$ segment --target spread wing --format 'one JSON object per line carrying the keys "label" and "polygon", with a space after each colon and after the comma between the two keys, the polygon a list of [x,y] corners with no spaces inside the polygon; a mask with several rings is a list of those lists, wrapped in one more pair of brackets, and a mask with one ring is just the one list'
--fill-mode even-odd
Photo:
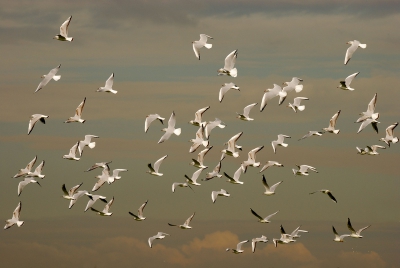
{"label": "spread wing", "polygon": [[224,68],[225,69],[229,71],[234,68],[234,67],[236,60],[238,52],[238,50],[236,50],[232,51],[225,59],[225,63]]}
{"label": "spread wing", "polygon": [[76,110],[76,115],[80,117],[81,117],[84,106],[85,105],[86,97],[84,99],[79,105]]}
{"label": "spread wing", "polygon": [[105,83],[105,87],[108,88],[112,88],[114,79],[114,73],[112,73],[110,77],[109,77]]}
{"label": "spread wing", "polygon": [[158,160],[154,163],[154,170],[158,173],[159,168],[162,162],[168,155],[166,155],[164,156]]}
{"label": "spread wing", "polygon": [[68,37],[68,28],[72,18],[72,16],[70,16],[60,27],[60,35],[62,35],[64,37]]}

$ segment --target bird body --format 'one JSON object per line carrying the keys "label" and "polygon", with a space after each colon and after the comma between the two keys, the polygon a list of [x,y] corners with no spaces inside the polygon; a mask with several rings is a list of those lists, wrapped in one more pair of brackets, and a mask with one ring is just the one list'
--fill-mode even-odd
{"label": "bird body", "polygon": [[161,176],[164,174],[160,173],[159,172],[159,168],[162,162],[168,155],[166,155],[156,161],[154,164],[154,169],[151,164],[150,162],[148,165],[148,166],[150,170],[146,172],[148,173],[155,176]]}

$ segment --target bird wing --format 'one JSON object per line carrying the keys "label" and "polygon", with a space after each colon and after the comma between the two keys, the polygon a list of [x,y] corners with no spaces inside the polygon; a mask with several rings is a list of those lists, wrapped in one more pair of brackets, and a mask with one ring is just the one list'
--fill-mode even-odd
{"label": "bird wing", "polygon": [[245,107],[244,110],[243,114],[245,117],[249,117],[249,114],[252,108],[256,105],[258,104],[256,103],[252,103],[254,104],[251,104]]}
{"label": "bird wing", "polygon": [[375,110],[377,99],[377,94],[376,92],[374,96],[368,105],[367,112],[373,114]]}
{"label": "bird wing", "polygon": [[20,201],[17,206],[13,213],[13,214],[12,218],[18,220],[19,220],[21,208],[22,203],[20,202],[22,201]]}
{"label": "bird wing", "polygon": [[365,120],[361,123],[361,124],[357,133],[359,133],[366,127],[374,121],[375,120],[370,118]]}
{"label": "bird wing", "polygon": [[76,192],[78,189],[83,183],[79,184],[71,188],[67,194],[72,197]]}
{"label": "bird wing", "polygon": [[237,134],[232,137],[228,142],[228,150],[233,151],[235,150],[235,146],[236,142],[241,136],[244,133],[242,132],[241,132]]}
{"label": "bird wing", "polygon": [[191,221],[195,215],[195,213],[193,213],[184,223],[184,225],[189,226],[189,225]]}
{"label": "bird wing", "polygon": [[261,220],[262,220],[264,219],[253,210],[250,208],[253,215],[260,219]]}
{"label": "bird wing", "polygon": [[264,175],[263,174],[262,182],[266,190],[266,191],[270,191],[270,188],[268,184]]}
{"label": "bird wing", "polygon": [[337,201],[334,196],[333,196],[331,192],[328,192],[327,194],[336,204],[337,202]]}
{"label": "bird wing", "polygon": [[356,232],[352,226],[349,217],[348,219],[347,225],[348,229],[353,233],[357,233]]}
{"label": "bird wing", "polygon": [[203,168],[201,168],[199,169],[193,173],[192,178],[190,180],[195,183],[197,180],[199,176],[203,170]]}
{"label": "bird wing", "polygon": [[260,111],[263,111],[265,107],[266,106],[268,101],[277,96],[282,89],[279,85],[275,84],[273,85],[275,86],[271,89],[267,89],[264,94],[262,100],[260,108]]}
{"label": "bird wing", "polygon": [[360,235],[362,231],[370,227],[372,225],[369,225],[360,229],[356,232],[359,236]]}
{"label": "bird wing", "polygon": [[64,194],[65,195],[69,195],[69,194],[66,188],[65,183],[64,185],[63,183],[62,190]]}
{"label": "bird wing", "polygon": [[308,98],[304,97],[296,97],[295,99],[294,97],[294,101],[293,105],[295,106],[299,106],[300,105],[302,100],[309,100]]}
{"label": "bird wing", "polygon": [[86,97],[84,99],[79,105],[76,110],[76,113],[75,114],[80,117],[81,117],[84,106],[85,105]]}
{"label": "bird wing", "polygon": [[37,159],[37,156],[35,156],[33,160],[30,161],[26,167],[26,169],[30,171],[31,170],[33,165],[34,165]]}
{"label": "bird wing", "polygon": [[146,115],[145,124],[145,132],[147,132],[150,125],[154,120],[158,118],[158,115],[156,114],[151,114],[147,116]]}
{"label": "bird wing", "polygon": [[353,44],[347,49],[345,57],[344,64],[347,65],[347,64],[351,58],[353,54],[356,50],[358,46],[357,45],[353,45]]}
{"label": "bird wing", "polygon": [[350,85],[352,81],[359,73],[359,72],[352,74],[348,76],[345,80],[345,83],[346,87],[350,87]]}
{"label": "bird wing", "polygon": [[159,168],[162,162],[168,155],[166,155],[156,161],[154,164],[154,171],[156,171],[158,173]]}
{"label": "bird wing", "polygon": [[143,211],[148,202],[148,200],[146,200],[146,202],[142,204],[138,210],[138,215],[141,217],[143,217]]}
{"label": "bird wing", "polygon": [[48,83],[58,71],[61,65],[59,65],[59,66],[55,68],[50,70],[50,72],[46,75],[45,76],[40,83],[35,91],[35,93],[41,89],[48,84]]}
{"label": "bird wing", "polygon": [[111,89],[113,85],[114,77],[114,73],[112,73],[110,77],[109,77],[105,83],[105,88],[107,88]]}
{"label": "bird wing", "polygon": [[234,68],[234,67],[236,60],[238,52],[238,50],[235,50],[233,51],[229,54],[228,55],[225,59],[225,63],[224,68],[225,69],[229,71]]}
{"label": "bird wing", "polygon": [[202,114],[210,108],[210,106],[206,106],[208,107],[205,107],[201,109],[198,110],[195,114],[195,121],[201,123],[202,118]]}
{"label": "bird wing", "polygon": [[237,251],[240,251],[243,244],[249,242],[249,240],[244,240],[246,241],[242,241],[237,244]]}
{"label": "bird wing", "polygon": [[173,111],[168,122],[168,128],[175,128],[176,120],[174,111]]}
{"label": "bird wing", "polygon": [[45,162],[44,159],[36,168],[34,172],[34,173],[41,174],[41,172],[44,166]]}
{"label": "bird wing", "polygon": [[70,150],[69,154],[72,155],[76,155],[76,153],[79,143],[79,141],[73,145]]}
{"label": "bird wing", "polygon": [[209,147],[201,151],[198,155],[197,160],[199,163],[203,164],[204,158],[205,156],[208,152],[210,150],[214,147],[212,146],[210,147]]}
{"label": "bird wing", "polygon": [[37,121],[41,118],[40,115],[35,114],[35,115],[32,116],[29,122],[28,129],[28,135],[30,134],[34,127]]}
{"label": "bird wing", "polygon": [[111,176],[116,177],[119,175],[119,172],[125,172],[129,170],[126,169],[114,169],[113,171],[113,175]]}
{"label": "bird wing", "polygon": [[95,184],[92,189],[92,192],[96,191],[108,180],[106,179],[102,177],[103,178],[98,179],[98,180]]}
{"label": "bird wing", "polygon": [[215,203],[215,201],[219,193],[219,191],[212,191],[212,194],[211,195],[213,203]]}
{"label": "bird wing", "polygon": [[338,118],[340,114],[341,110],[339,110],[336,114],[335,113],[331,119],[330,118],[329,126],[333,128],[335,128],[335,125]]}
{"label": "bird wing", "polygon": [[241,175],[243,171],[241,165],[235,173],[234,172],[233,181],[234,179],[237,183],[239,181],[240,175]]}
{"label": "bird wing", "polygon": [[389,126],[386,130],[386,135],[389,136],[393,136],[394,129],[397,127],[398,123],[397,121],[396,123]]}
{"label": "bird wing", "polygon": [[200,34],[200,38],[199,42],[204,43],[206,43],[208,38],[213,39],[212,37],[205,34]]}
{"label": "bird wing", "polygon": [[271,214],[264,218],[264,220],[268,221],[272,216],[276,215],[279,211],[278,209],[278,211],[272,214]]}
{"label": "bird wing", "polygon": [[66,38],[67,36],[68,38],[68,28],[72,18],[72,16],[70,16],[60,27],[60,35],[61,35]]}
{"label": "bird wing", "polygon": [[110,208],[112,205],[114,201],[114,196],[106,205],[103,211],[104,213],[108,213],[110,209]]}
{"label": "bird wing", "polygon": [[193,42],[193,50],[195,54],[195,55],[200,61],[200,53],[199,49],[204,46],[198,42]]}
{"label": "bird wing", "polygon": [[274,192],[275,190],[283,181],[281,181],[271,186],[270,189],[271,192]]}
{"label": "bird wing", "polygon": [[158,142],[158,143],[162,143],[167,140],[169,139],[173,132],[167,132],[169,131],[165,132],[163,136],[162,136]]}

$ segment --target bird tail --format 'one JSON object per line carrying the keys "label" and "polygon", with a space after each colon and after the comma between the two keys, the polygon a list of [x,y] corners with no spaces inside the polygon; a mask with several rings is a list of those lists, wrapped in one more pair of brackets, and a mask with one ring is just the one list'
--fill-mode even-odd
{"label": "bird tail", "polygon": [[334,130],[333,133],[335,134],[337,134],[341,131],[339,130]]}
{"label": "bird tail", "polygon": [[60,80],[61,76],[62,75],[55,75],[54,77],[53,75],[53,80],[56,81]]}
{"label": "bird tail", "polygon": [[211,49],[212,48],[212,44],[205,44],[205,46],[207,49]]}
{"label": "bird tail", "polygon": [[232,156],[236,158],[239,157],[239,153],[237,152],[233,153]]}
{"label": "bird tail", "polygon": [[17,221],[17,226],[19,227],[23,225],[24,223],[24,221]]}
{"label": "bird tail", "polygon": [[298,106],[298,110],[301,111],[303,111],[305,109],[305,105],[301,105],[303,106]]}
{"label": "bird tail", "polygon": [[360,47],[364,49],[368,46],[365,44],[359,44],[359,48]]}
{"label": "bird tail", "polygon": [[282,143],[281,146],[286,147],[289,145],[285,143]]}
{"label": "bird tail", "polygon": [[234,68],[233,69],[229,71],[230,76],[235,77],[237,77],[237,70],[238,69]]}
{"label": "bird tail", "polygon": [[88,147],[92,149],[95,147],[96,143],[97,142],[92,142],[90,143],[89,143]]}
{"label": "bird tail", "polygon": [[295,87],[295,91],[298,93],[302,91],[303,89],[303,85],[298,85],[296,86]]}
{"label": "bird tail", "polygon": [[209,145],[209,141],[207,140],[208,141],[203,141],[202,143],[204,147],[207,147]]}
{"label": "bird tail", "polygon": [[181,128],[176,129],[174,130],[174,134],[178,136],[181,134]]}
{"label": "bird tail", "polygon": [[395,143],[397,143],[399,141],[398,137],[394,137],[396,138],[393,138],[392,142]]}

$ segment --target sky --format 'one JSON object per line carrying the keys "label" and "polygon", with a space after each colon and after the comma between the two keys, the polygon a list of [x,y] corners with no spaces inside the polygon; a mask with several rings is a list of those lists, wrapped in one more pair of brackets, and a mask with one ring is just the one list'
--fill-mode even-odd
{"label": "sky", "polygon": [[[400,261],[397,251],[399,247],[399,168],[400,144],[395,144],[373,156],[358,156],[356,147],[379,144],[387,126],[399,121],[400,39],[398,32],[400,3],[396,1],[300,1],[162,1],[41,1],[32,5],[28,0],[3,1],[0,13],[1,94],[0,117],[1,174],[4,179],[0,183],[0,214],[4,221],[10,218],[20,200],[22,204],[21,219],[26,223],[20,228],[15,226],[0,233],[1,262],[7,267],[108,267],[116,264],[121,267],[205,267],[215,267],[268,264],[272,267],[396,267]],[[262,165],[269,160],[279,161],[285,167],[269,169],[263,172],[270,185],[283,180],[275,196],[265,196],[260,169],[251,167],[241,177],[243,185],[228,184],[223,176],[192,188],[179,188],[172,194],[172,182],[182,182],[196,170],[190,163],[202,148],[190,155],[190,139],[194,138],[198,128],[189,124],[197,110],[210,105],[202,118],[207,122],[219,117],[226,125],[225,129],[214,128],[209,141],[213,147],[205,158],[206,168],[200,178],[217,166],[225,142],[240,131],[244,133],[237,143],[243,147],[239,158],[225,157],[221,171],[233,175],[252,148],[265,146],[256,156]],[[91,190],[102,170],[83,172],[95,163],[111,160],[110,169],[127,168],[119,181],[102,187],[96,193],[115,199],[111,217],[100,217],[91,211],[83,212],[88,199],[84,197],[70,210],[60,188],[64,183],[67,188],[82,183],[81,189]],[[282,106],[274,98],[261,113],[258,107],[265,90],[289,81],[294,77],[302,77],[304,88],[300,93],[291,92]],[[36,156],[45,163],[41,185],[28,185],[18,198],[16,189],[21,178],[11,178]],[[378,96],[376,111],[380,113],[377,135],[370,126],[357,135],[359,125],[354,123],[376,92]],[[94,149],[86,148],[80,161],[68,161],[61,158],[79,140],[87,134],[99,135]],[[308,232],[294,243],[273,247],[272,238],[280,238],[279,225],[290,231],[300,225]],[[347,238],[344,243],[333,243],[332,224],[340,234],[348,233],[346,218],[350,218],[355,229],[370,225],[362,239]],[[270,242],[258,246],[254,255],[248,242],[244,246],[245,253],[237,255],[225,252],[225,248],[234,248],[238,242],[266,234]],[[237,77],[217,76],[217,70],[223,66],[225,57],[238,48]],[[173,111],[182,134],[160,144],[161,130]],[[297,141],[310,130],[322,130],[339,109],[341,113],[337,122],[338,136],[330,133]],[[212,36],[212,49],[201,49],[201,61],[196,59],[191,44],[203,33]],[[60,64],[61,79],[34,93],[43,75]],[[69,30],[74,42],[62,42],[52,39],[59,31],[60,25],[72,14]],[[86,102],[83,112],[84,123],[63,124],[86,96]],[[352,40],[367,44],[367,48],[357,50],[348,64],[343,64],[348,42]],[[50,116],[45,125],[38,123],[29,136],[26,131],[30,115],[39,113]],[[114,71],[116,95],[95,92]],[[318,171],[307,176],[294,176],[291,169],[302,163],[316,167]],[[147,165],[168,154],[159,171],[165,175],[158,177],[147,174]],[[167,119],[163,125],[154,121],[148,132],[144,132],[145,116],[156,112]],[[304,111],[296,113],[286,106],[297,96],[307,97]],[[279,134],[290,135],[287,148],[279,147],[275,155],[270,144]],[[339,81],[356,72],[361,72],[352,82],[353,92],[337,89]],[[259,103],[249,114],[255,121],[244,122],[235,117],[246,105]],[[217,100],[222,83],[234,82],[241,91],[229,90],[222,103]],[[146,199],[145,222],[135,222],[128,212],[135,212]],[[167,223],[182,224],[193,212],[197,212],[188,231],[170,227]],[[258,223],[250,208],[265,216],[279,210],[269,224]],[[155,242],[151,250],[146,239],[160,231],[171,235]],[[218,198],[214,205],[211,200],[211,191],[226,189],[232,196]],[[320,189],[330,189],[338,201],[337,205],[323,194],[308,195]],[[98,202],[94,207],[101,210],[103,205]]]}

